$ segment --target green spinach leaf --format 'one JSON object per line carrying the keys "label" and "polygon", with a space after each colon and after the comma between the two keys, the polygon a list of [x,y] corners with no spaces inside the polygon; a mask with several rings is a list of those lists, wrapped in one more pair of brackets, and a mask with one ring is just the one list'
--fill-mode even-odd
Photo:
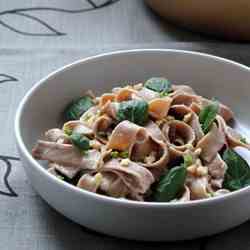
{"label": "green spinach leaf", "polygon": [[142,100],[129,100],[131,101],[126,101],[119,103],[119,106],[117,112],[116,117],[119,122],[126,120],[128,120],[139,125],[143,125],[142,126],[148,121],[148,103]]}
{"label": "green spinach leaf", "polygon": [[202,129],[205,134],[208,133],[214,121],[219,110],[219,103],[217,102],[213,102],[202,109],[199,114],[199,120],[201,124]]}
{"label": "green spinach leaf", "polygon": [[85,136],[79,133],[72,133],[70,137],[71,140],[74,146],[76,146],[82,153],[90,149],[90,144],[89,139]]}
{"label": "green spinach leaf", "polygon": [[234,191],[242,188],[250,184],[250,169],[248,163],[237,153],[233,150],[231,149],[227,149],[223,154],[223,159],[227,165],[228,167],[227,171],[226,172],[223,184],[223,187],[232,191]]}
{"label": "green spinach leaf", "polygon": [[79,98],[70,103],[66,108],[64,112],[64,117],[66,121],[73,120],[78,120],[82,114],[86,112],[88,109],[94,105],[92,98],[88,96],[84,96],[84,97]]}
{"label": "green spinach leaf", "polygon": [[159,202],[167,202],[175,198],[184,186],[184,183],[186,178],[187,172],[186,168],[183,164],[182,166],[178,166],[171,169],[161,178],[156,188],[155,194],[154,195],[154,199]]}
{"label": "green spinach leaf", "polygon": [[155,78],[151,78],[145,82],[145,87],[156,92],[161,93],[159,94],[163,97],[167,95],[172,90],[172,86],[169,80],[168,80],[164,78],[158,77],[153,77]]}

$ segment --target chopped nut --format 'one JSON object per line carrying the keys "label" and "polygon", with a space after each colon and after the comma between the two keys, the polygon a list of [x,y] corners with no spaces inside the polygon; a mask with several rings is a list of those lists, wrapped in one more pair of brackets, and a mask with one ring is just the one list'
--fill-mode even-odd
{"label": "chopped nut", "polygon": [[186,148],[190,150],[193,150],[193,145],[189,143],[190,144],[186,144]]}
{"label": "chopped nut", "polygon": [[202,163],[200,159],[196,159],[195,165],[196,163],[197,167],[200,166],[202,166]]}
{"label": "chopped nut", "polygon": [[189,113],[185,115],[183,119],[183,120],[185,123],[189,123],[192,117],[192,113]]}
{"label": "chopped nut", "polygon": [[160,120],[157,120],[155,123],[159,126],[160,126],[168,121],[166,120],[168,119],[164,118]]}
{"label": "chopped nut", "polygon": [[151,163],[155,162],[156,158],[156,152],[152,151],[154,152],[152,152],[147,156],[145,157],[144,162],[148,164],[153,164]]}
{"label": "chopped nut", "polygon": [[198,156],[201,154],[202,150],[201,148],[197,148],[194,152],[195,155]]}
{"label": "chopped nut", "polygon": [[175,120],[175,117],[169,115],[166,117],[166,121],[170,121]]}
{"label": "chopped nut", "polygon": [[99,141],[95,140],[91,140],[93,141],[90,141],[90,146],[94,149],[99,150],[100,149],[102,145]]}
{"label": "chopped nut", "polygon": [[206,176],[208,173],[208,168],[203,166],[199,166],[198,168],[197,166],[196,173],[198,176]]}
{"label": "chopped nut", "polygon": [[159,127],[162,123],[162,120],[158,120],[155,122]]}
{"label": "chopped nut", "polygon": [[96,187],[99,187],[102,181],[103,176],[102,175],[101,173],[97,173],[94,177],[94,180]]}
{"label": "chopped nut", "polygon": [[86,123],[90,126],[94,125],[93,124],[99,116],[100,115],[100,111],[99,110],[95,113],[97,114],[91,114],[89,115],[87,121],[86,119]]}
{"label": "chopped nut", "polygon": [[121,160],[120,164],[122,165],[120,166],[125,166],[125,167],[129,165],[129,159],[128,158],[126,159]]}
{"label": "chopped nut", "polygon": [[196,172],[196,168],[197,168],[196,164],[194,164],[188,167],[187,168],[188,173],[192,174],[193,176]]}

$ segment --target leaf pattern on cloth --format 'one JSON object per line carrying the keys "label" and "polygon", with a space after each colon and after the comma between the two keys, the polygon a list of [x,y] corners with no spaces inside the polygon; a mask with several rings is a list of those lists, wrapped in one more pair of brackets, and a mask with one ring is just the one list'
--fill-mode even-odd
{"label": "leaf pattern on cloth", "polygon": [[[10,156],[0,155],[0,162],[2,163],[0,166],[0,173],[2,177],[1,177],[2,179],[0,187],[0,195],[3,195],[11,197],[17,197],[18,195],[13,189],[9,183],[9,177],[11,173],[12,169],[12,161],[20,161],[20,159],[16,157]],[[2,188],[2,184],[3,182],[3,186]],[[3,172],[3,176],[2,174]]]}
{"label": "leaf pattern on cloth", "polygon": [[[2,11],[0,13],[0,25],[16,33],[27,36],[61,36],[66,35],[66,33],[59,31],[46,21],[36,16],[36,12],[39,14],[45,12],[58,12],[72,14],[82,13],[102,8],[115,3],[120,0],[107,0],[103,1],[93,0],[85,0],[86,7],[79,9],[73,10],[61,8],[51,7],[42,7],[20,8]],[[22,23],[20,19],[24,20],[26,24],[26,22],[31,22],[32,27],[36,27],[33,29],[38,31],[31,31],[27,30],[27,26],[25,24],[23,28],[19,28],[19,23]]]}
{"label": "leaf pattern on cloth", "polygon": [[6,74],[0,74],[0,84],[7,82],[12,82],[17,81],[19,80],[14,77]]}

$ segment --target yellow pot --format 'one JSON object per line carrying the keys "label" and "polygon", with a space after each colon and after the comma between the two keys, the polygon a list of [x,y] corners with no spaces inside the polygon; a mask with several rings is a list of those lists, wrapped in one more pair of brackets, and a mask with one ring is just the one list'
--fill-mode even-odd
{"label": "yellow pot", "polygon": [[146,0],[149,6],[160,15],[170,21],[200,32],[211,34],[233,40],[250,41],[250,0]]}

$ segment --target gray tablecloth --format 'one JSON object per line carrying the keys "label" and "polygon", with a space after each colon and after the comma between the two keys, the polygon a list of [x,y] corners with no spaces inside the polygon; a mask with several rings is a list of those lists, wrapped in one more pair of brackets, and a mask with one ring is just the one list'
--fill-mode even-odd
{"label": "gray tablecloth", "polygon": [[78,59],[103,52],[125,49],[144,48],[175,48],[205,52],[227,57],[246,64],[250,64],[249,45],[230,44],[180,30],[170,25],[166,25],[146,8],[141,0],[100,1],[68,0],[24,0],[20,1],[12,0],[7,1],[1,0],[0,5],[0,120],[1,124],[0,139],[0,249],[7,250],[40,250],[109,249],[240,249],[250,249],[250,240],[248,233],[250,226],[248,222],[237,228],[219,235],[187,242],[171,243],[145,243],[122,240],[95,233],[68,220],[53,210],[34,192],[25,175],[17,153],[14,141],[13,122],[15,111],[21,99],[28,89],[38,80],[57,68]]}

